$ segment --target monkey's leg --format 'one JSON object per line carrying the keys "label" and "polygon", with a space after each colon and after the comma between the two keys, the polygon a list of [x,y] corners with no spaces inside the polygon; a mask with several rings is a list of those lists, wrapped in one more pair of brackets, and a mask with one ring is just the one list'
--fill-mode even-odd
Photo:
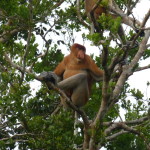
{"label": "monkey's leg", "polygon": [[67,90],[72,89],[73,91],[72,96],[71,94],[71,99],[73,103],[77,106],[81,107],[81,106],[85,105],[88,100],[89,94],[89,92],[87,80],[87,74],[83,73],[82,73],[75,75],[64,80],[58,83],[58,87],[59,87],[64,90]]}
{"label": "monkey's leg", "polygon": [[77,86],[73,88],[73,92],[71,98],[72,102],[77,106],[80,107],[85,105],[88,100],[89,96],[89,92],[88,83],[87,76],[83,76],[83,77]]}
{"label": "monkey's leg", "polygon": [[85,73],[79,73],[79,74],[72,76],[58,83],[58,87],[64,90],[73,89],[78,86],[78,85],[82,83],[83,80],[87,80],[87,74]]}
{"label": "monkey's leg", "polygon": [[72,101],[75,105],[80,107],[85,105],[88,100],[89,96],[89,91],[88,87],[87,78],[86,80],[82,80],[82,81],[77,87],[73,89],[73,92],[71,98]]}

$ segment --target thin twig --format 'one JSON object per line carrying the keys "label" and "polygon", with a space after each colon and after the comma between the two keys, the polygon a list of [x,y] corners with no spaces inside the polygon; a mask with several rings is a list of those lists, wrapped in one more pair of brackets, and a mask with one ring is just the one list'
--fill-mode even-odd
{"label": "thin twig", "polygon": [[148,69],[150,68],[150,63],[149,65],[142,67],[137,68],[134,72],[136,72]]}

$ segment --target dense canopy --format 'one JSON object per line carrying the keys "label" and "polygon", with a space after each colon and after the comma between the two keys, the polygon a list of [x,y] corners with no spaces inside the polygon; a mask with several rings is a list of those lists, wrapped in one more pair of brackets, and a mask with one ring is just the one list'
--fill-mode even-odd
{"label": "dense canopy", "polygon": [[[140,21],[135,12],[141,12],[135,10],[137,5],[142,5],[139,0],[114,0],[112,4],[106,0],[98,0],[89,14],[85,12],[85,0],[1,0],[0,3],[0,146],[2,150],[9,149],[16,149],[71,150],[75,149],[78,150],[96,150],[105,148],[108,150],[146,150],[150,149],[150,115],[149,102],[150,98],[136,88],[132,89],[128,82],[128,78],[132,76],[136,72],[141,72],[150,68],[150,64],[141,67],[140,62],[150,58],[150,42],[148,41],[150,36],[150,24],[147,23],[150,21],[150,9],[142,16],[144,16]],[[55,86],[54,89],[49,90],[44,82],[39,78],[39,74],[44,71],[53,71],[54,69],[63,58],[66,52],[70,50],[70,46],[75,42],[77,37],[74,35],[80,35],[80,43],[88,49],[87,45],[92,44],[91,55],[98,66],[104,70],[104,76],[103,81],[95,83],[92,89],[92,94],[87,104],[83,108],[78,108],[72,104],[63,92]],[[100,6],[105,8],[107,12],[95,18],[93,14],[94,10]],[[70,109],[64,110],[59,100],[63,94],[66,103],[70,104]],[[78,122],[75,122],[74,115],[76,111],[80,117]],[[118,30],[122,25],[123,38],[119,36]],[[99,49],[99,55],[93,56],[95,48]],[[147,90],[150,84],[150,79],[147,83]],[[106,14],[112,14],[116,16],[115,18]],[[75,128],[74,123],[77,123]]]}

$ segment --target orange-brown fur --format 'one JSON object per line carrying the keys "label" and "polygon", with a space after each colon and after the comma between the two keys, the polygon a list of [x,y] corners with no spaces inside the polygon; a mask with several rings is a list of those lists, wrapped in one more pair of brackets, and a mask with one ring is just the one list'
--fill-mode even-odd
{"label": "orange-brown fur", "polygon": [[73,46],[71,48],[71,52],[68,56],[64,57],[64,58],[60,64],[58,65],[54,71],[58,76],[62,76],[64,80],[65,79],[69,77],[84,71],[90,71],[94,75],[98,77],[101,76],[103,76],[103,71],[99,69],[95,63],[91,58],[89,55],[85,54],[85,58],[81,61],[77,61],[79,60],[76,58],[78,50],[76,49],[81,49],[82,47],[85,51],[85,47],[79,44],[73,44]]}
{"label": "orange-brown fur", "polygon": [[[111,13],[107,10],[108,8],[103,6],[99,4],[98,6],[94,11],[94,16],[96,20],[104,13],[106,16],[110,16],[115,19],[117,18],[117,15]],[[90,14],[89,14],[98,0],[85,0],[85,7],[86,13],[90,20],[91,20],[91,18]],[[119,29],[118,30],[118,34],[123,44],[125,44],[125,36],[124,31],[122,26],[120,25]],[[108,6],[111,6],[112,4],[112,0],[107,0],[108,2]]]}
{"label": "orange-brown fur", "polygon": [[[103,71],[99,69],[97,65],[95,63],[91,58],[89,55],[85,54],[86,50],[85,47],[79,44],[73,44],[71,47],[71,52],[68,56],[64,57],[64,58],[61,62],[56,68],[54,71],[55,74],[60,77],[65,81],[65,80],[78,74],[83,73],[87,74],[87,83],[89,91],[86,93],[89,93],[94,80],[96,80],[96,78],[101,78],[103,75]],[[83,59],[77,58],[78,52],[80,51],[82,50],[84,54],[84,58]],[[67,93],[69,97],[72,93],[72,90],[70,93],[70,90],[67,90]],[[88,100],[88,96],[86,96],[85,104]],[[81,95],[84,91],[80,91],[79,95],[80,94]],[[70,84],[72,83],[67,83]],[[68,94],[69,93],[71,94]]]}
{"label": "orange-brown fur", "polygon": [[[87,14],[90,13],[97,1],[98,0],[85,0],[85,9]],[[95,19],[98,19],[99,16],[103,14],[101,13],[105,13],[106,14],[107,13],[106,8],[103,7],[99,5],[96,9],[95,8],[94,15]]]}

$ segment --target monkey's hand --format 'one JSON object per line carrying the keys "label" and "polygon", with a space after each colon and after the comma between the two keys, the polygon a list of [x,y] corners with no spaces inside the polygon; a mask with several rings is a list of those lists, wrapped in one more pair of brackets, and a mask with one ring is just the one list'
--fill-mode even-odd
{"label": "monkey's hand", "polygon": [[53,72],[43,72],[39,75],[39,79],[40,77],[47,85],[50,91],[51,88],[52,90],[52,85],[53,83],[56,87],[57,85],[58,79],[57,75]]}
{"label": "monkey's hand", "polygon": [[89,72],[89,73],[94,80],[94,81],[99,82],[103,80],[103,76],[97,76],[91,72]]}

